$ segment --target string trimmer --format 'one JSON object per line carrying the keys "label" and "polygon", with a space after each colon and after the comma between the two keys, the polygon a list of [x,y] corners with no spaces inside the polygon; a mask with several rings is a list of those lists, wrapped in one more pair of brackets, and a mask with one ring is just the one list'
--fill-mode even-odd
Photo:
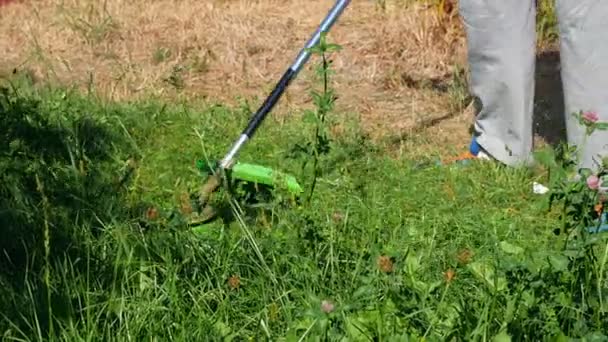
{"label": "string trimmer", "polygon": [[220,162],[207,163],[199,161],[197,166],[207,177],[205,184],[201,187],[197,204],[200,219],[195,222],[200,224],[209,222],[215,218],[217,214],[216,208],[212,207],[209,203],[213,193],[223,185],[230,185],[234,181],[244,181],[274,188],[279,186],[287,190],[293,195],[298,196],[302,191],[301,187],[293,176],[276,171],[270,168],[259,165],[236,162],[237,155],[244,146],[253,136],[267,115],[274,107],[290,84],[296,77],[311,56],[311,49],[319,43],[322,35],[328,32],[349,4],[351,0],[338,0],[317,29],[306,45],[300,52],[293,63],[285,72],[273,90],[250,120],[247,126]]}

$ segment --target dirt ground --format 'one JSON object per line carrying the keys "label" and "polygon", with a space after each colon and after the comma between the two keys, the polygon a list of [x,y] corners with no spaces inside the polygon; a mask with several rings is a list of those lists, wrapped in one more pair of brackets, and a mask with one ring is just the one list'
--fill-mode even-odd
{"label": "dirt ground", "polygon": [[[257,97],[257,104],[264,98],[334,3],[328,0],[276,0],[256,1],[234,0],[98,0],[16,1],[0,8],[0,73],[15,69],[28,71],[36,79],[50,79],[77,84],[85,89],[91,87],[111,99],[129,99],[151,95],[172,98],[186,96],[233,103],[239,99]],[[403,137],[423,129],[431,132],[435,145],[466,147],[472,109],[459,97],[467,90],[447,86],[455,77],[455,67],[466,67],[466,47],[459,17],[453,8],[442,9],[420,4],[403,5],[403,0],[386,1],[383,9],[377,0],[354,0],[329,35],[330,42],[342,45],[344,49],[333,58],[339,109],[360,114],[366,128],[375,137],[382,137],[398,141]],[[311,106],[308,93],[313,73],[309,71],[315,60],[311,60],[274,113],[285,113],[295,106]]]}

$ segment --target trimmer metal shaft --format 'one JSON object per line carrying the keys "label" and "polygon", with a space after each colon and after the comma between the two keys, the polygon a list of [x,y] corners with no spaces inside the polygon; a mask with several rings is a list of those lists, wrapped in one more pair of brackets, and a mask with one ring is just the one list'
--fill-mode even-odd
{"label": "trimmer metal shaft", "polygon": [[338,0],[325,18],[305,47],[300,52],[292,65],[288,68],[271,93],[262,105],[250,120],[248,125],[220,163],[220,168],[225,169],[231,168],[237,155],[247,141],[251,139],[262,122],[278,101],[291,82],[297,75],[309,59],[311,55],[309,49],[314,47],[319,43],[322,33],[328,32],[349,4],[351,0]]}

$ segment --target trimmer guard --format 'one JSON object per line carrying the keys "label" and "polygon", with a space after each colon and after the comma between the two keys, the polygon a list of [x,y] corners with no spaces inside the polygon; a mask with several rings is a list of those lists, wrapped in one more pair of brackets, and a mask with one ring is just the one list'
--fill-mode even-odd
{"label": "trimmer guard", "polygon": [[[231,179],[270,186],[274,188],[280,188],[288,190],[293,195],[300,195],[304,191],[294,176],[277,171],[265,166],[254,164],[237,162],[228,172]],[[210,165],[201,160],[196,163],[198,169],[203,173],[209,175],[214,173],[219,167],[218,163],[215,162]]]}

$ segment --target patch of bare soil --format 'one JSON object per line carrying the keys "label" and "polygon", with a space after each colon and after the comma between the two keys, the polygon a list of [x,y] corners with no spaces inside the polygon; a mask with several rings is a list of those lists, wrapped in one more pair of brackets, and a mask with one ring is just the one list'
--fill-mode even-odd
{"label": "patch of bare soil", "polygon": [[[64,0],[60,1],[38,0],[4,6],[0,12],[0,50],[0,69],[27,69],[35,78],[74,83],[84,88],[93,87],[105,96],[115,99],[135,98],[152,94],[165,97],[185,96],[232,102],[237,98],[264,98],[326,14],[333,2],[325,0],[269,0],[265,1],[225,0],[128,0]],[[343,46],[343,50],[334,57],[335,83],[339,97],[338,104],[341,110],[358,113],[373,137],[400,137],[423,127],[434,127],[442,143],[466,145],[470,115],[463,115],[466,104],[458,104],[454,94],[463,91],[452,87],[454,66],[465,66],[465,42],[457,14],[451,9],[441,10],[421,4],[403,5],[401,1],[388,1],[385,9],[378,8],[377,1],[354,0],[329,35],[330,40]],[[288,92],[275,113],[285,113],[295,106],[311,106],[308,93],[313,73],[309,70],[316,61],[312,59]]]}

